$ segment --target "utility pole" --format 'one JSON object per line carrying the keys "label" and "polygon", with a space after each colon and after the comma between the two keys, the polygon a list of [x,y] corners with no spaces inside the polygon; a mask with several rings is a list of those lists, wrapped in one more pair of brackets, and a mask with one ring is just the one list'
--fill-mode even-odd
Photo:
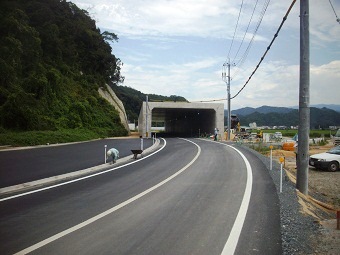
{"label": "utility pole", "polygon": [[309,147],[310,116],[310,108],[309,104],[310,94],[310,89],[309,85],[310,81],[310,61],[309,54],[310,56],[309,47],[309,0],[300,0],[300,70],[299,93],[299,117],[298,140],[297,170],[297,179],[296,186],[299,191],[306,195],[308,194],[308,189]]}
{"label": "utility pole", "polygon": [[[228,135],[227,140],[230,140],[231,124],[231,107],[230,90],[230,60],[228,57],[228,62],[225,62],[222,67],[222,79],[227,85],[227,91],[228,109],[228,118],[227,122],[228,128]],[[228,68],[228,74],[227,76],[226,72]]]}
{"label": "utility pole", "polygon": [[148,138],[148,95],[146,95],[146,138]]}

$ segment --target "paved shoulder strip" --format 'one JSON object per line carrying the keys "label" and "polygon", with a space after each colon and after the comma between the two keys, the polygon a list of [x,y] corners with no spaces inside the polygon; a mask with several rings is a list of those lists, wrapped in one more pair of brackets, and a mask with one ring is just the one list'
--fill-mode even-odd
{"label": "paved shoulder strip", "polygon": [[246,165],[247,175],[247,179],[246,186],[241,205],[235,221],[229,236],[223,250],[221,254],[224,255],[231,255],[235,252],[239,238],[241,233],[249,206],[252,189],[253,178],[252,169],[249,162],[242,152],[235,148],[231,146],[224,143],[202,139],[201,140],[217,143],[229,147],[236,151],[242,158],[244,161]]}

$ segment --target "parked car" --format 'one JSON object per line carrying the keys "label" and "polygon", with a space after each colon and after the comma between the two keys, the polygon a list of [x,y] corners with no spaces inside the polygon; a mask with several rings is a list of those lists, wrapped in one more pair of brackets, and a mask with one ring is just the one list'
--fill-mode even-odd
{"label": "parked car", "polygon": [[327,170],[335,172],[335,171],[339,170],[340,160],[340,146],[336,146],[328,151],[327,152],[313,155],[311,155],[309,161],[309,165],[314,167],[318,169]]}

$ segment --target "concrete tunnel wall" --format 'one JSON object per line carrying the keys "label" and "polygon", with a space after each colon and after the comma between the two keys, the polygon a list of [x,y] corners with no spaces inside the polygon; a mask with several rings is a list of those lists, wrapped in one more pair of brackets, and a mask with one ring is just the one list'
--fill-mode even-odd
{"label": "concrete tunnel wall", "polygon": [[165,133],[169,135],[192,137],[197,137],[202,133],[210,134],[214,134],[214,128],[216,127],[220,130],[219,133],[223,135],[224,123],[224,104],[220,103],[197,103],[175,102],[148,102],[148,108],[146,108],[146,102],[143,102],[138,121],[139,134],[143,137],[151,137],[151,125],[152,121],[165,121]]}

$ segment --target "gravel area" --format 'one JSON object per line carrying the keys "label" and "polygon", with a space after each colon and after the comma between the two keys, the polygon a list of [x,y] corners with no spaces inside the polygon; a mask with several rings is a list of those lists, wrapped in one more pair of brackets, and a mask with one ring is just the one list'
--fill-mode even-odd
{"label": "gravel area", "polygon": [[[288,177],[285,171],[283,171],[283,178],[282,193],[280,193],[280,164],[274,161],[273,162],[273,170],[269,171],[270,165],[270,158],[259,153],[243,145],[242,147],[252,152],[266,165],[271,176],[276,186],[280,202],[281,230],[283,254],[291,255],[292,254],[340,254],[338,247],[329,247],[335,244],[330,244],[326,246],[321,243],[324,241],[325,233],[328,234],[326,229],[322,226],[317,218],[326,218],[330,216],[321,209],[315,211],[304,199],[297,191],[295,185]],[[330,237],[331,239],[339,236],[340,231],[334,230],[335,235]],[[318,214],[316,218],[310,215],[314,213]],[[313,194],[313,197],[318,196],[318,194]],[[310,213],[305,213],[308,209]],[[338,243],[335,239],[335,243]]]}

